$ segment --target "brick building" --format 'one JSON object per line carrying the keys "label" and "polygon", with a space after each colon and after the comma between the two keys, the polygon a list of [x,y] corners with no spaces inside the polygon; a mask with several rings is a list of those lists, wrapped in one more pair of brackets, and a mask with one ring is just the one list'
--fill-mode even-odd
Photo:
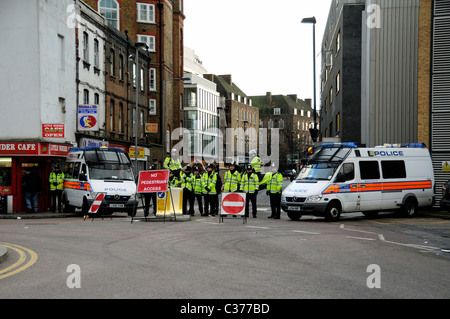
{"label": "brick building", "polygon": [[[87,4],[104,16],[109,26],[108,32],[112,37],[110,45],[114,46],[120,42],[123,46],[126,42],[126,49],[114,50],[115,72],[120,73],[119,67],[122,54],[124,68],[131,68],[128,73],[124,69],[124,80],[120,80],[117,76],[106,78],[106,86],[115,92],[120,91],[119,105],[114,101],[114,110],[115,128],[106,132],[111,132],[111,138],[124,143],[130,143],[132,120],[132,112],[125,102],[135,101],[133,95],[134,85],[128,91],[125,84],[127,80],[132,81],[133,70],[128,61],[135,42],[145,42],[148,47],[148,57],[143,50],[142,55],[144,85],[144,89],[139,92],[140,105],[139,122],[143,111],[143,122],[157,124],[157,132],[142,135],[141,130],[138,136],[141,146],[148,148],[150,153],[146,156],[151,163],[157,163],[161,164],[168,150],[163,142],[173,129],[183,126],[183,112],[182,107],[184,86],[181,80],[183,76],[183,26],[185,17],[183,11],[183,0],[86,0]],[[120,112],[120,102],[127,111]],[[116,28],[123,36],[113,33]],[[111,47],[106,50],[107,56]],[[111,126],[107,119],[107,127]],[[123,120],[117,117],[123,115]]]}

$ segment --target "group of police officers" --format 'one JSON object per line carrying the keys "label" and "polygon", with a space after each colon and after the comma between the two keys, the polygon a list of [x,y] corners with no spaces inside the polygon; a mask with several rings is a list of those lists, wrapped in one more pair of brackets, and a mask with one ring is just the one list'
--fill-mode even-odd
{"label": "group of police officers", "polygon": [[[240,192],[246,194],[245,205],[245,217],[249,217],[249,205],[252,204],[252,217],[257,218],[257,199],[258,191],[265,186],[267,195],[270,196],[271,215],[267,218],[280,219],[280,214],[281,196],[283,184],[283,177],[274,163],[271,167],[271,172],[264,175],[261,174],[261,161],[254,150],[249,153],[252,158],[251,162],[246,165],[244,171],[234,162],[229,165],[229,170],[225,173],[223,183],[216,167],[211,163],[206,165],[206,171],[202,170],[197,166],[192,167],[188,164],[183,171],[176,149],[172,149],[171,154],[165,160],[163,166],[170,171],[169,178],[169,188],[180,187],[183,189],[183,214],[188,214],[194,217],[194,208],[195,200],[197,200],[199,211],[201,216],[215,215],[219,213],[219,195],[222,191],[226,193]],[[155,215],[156,201],[156,194],[145,194],[145,199],[144,212],[146,217],[149,212],[149,202],[150,198],[154,198],[153,206]]]}

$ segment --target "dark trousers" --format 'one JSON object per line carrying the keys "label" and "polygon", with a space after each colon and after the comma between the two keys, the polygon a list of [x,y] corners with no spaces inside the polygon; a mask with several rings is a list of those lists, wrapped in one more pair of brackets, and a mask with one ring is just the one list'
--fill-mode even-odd
{"label": "dark trousers", "polygon": [[250,201],[252,204],[252,213],[253,217],[256,217],[257,212],[257,208],[256,204],[257,200],[257,194],[255,193],[246,193],[245,212],[245,217],[249,217],[249,207]]}
{"label": "dark trousers", "polygon": [[145,216],[149,216],[150,200],[152,200],[153,212],[154,215],[156,215],[157,207],[157,194],[155,193],[145,193],[144,196],[144,212]]}
{"label": "dark trousers", "polygon": [[280,218],[280,214],[281,198],[281,193],[270,193],[270,199],[271,213],[271,217],[278,219]]}
{"label": "dark trousers", "polygon": [[205,196],[205,215],[208,215],[210,212],[213,216],[217,214],[216,208],[217,208],[218,199],[218,195],[212,195],[208,194],[206,195]]}
{"label": "dark trousers", "polygon": [[[203,195],[201,194],[195,194],[194,192],[192,202],[192,207],[194,206],[195,200],[196,198],[199,207],[199,211],[202,216],[203,214]],[[194,211],[193,210],[191,215],[194,215]]]}
{"label": "dark trousers", "polygon": [[[193,215],[194,213],[194,192],[186,188],[184,188],[183,191],[183,197],[182,210],[184,215],[188,215],[186,214]],[[189,202],[189,211],[187,207]]]}
{"label": "dark trousers", "polygon": [[52,207],[52,212],[55,212],[56,210],[56,202],[58,202],[58,211],[61,212],[62,212],[61,204],[62,194],[63,191],[61,190],[53,190],[55,191],[50,191]]}

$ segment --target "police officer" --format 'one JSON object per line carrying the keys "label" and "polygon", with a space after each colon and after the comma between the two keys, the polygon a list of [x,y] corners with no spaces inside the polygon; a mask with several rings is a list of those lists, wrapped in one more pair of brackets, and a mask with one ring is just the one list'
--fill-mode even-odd
{"label": "police officer", "polygon": [[[151,193],[144,193],[144,214],[146,218],[149,214],[150,200],[152,201],[153,213],[153,215],[156,215],[157,201],[157,193],[155,192]],[[156,168],[155,166],[151,165],[149,168],[149,170],[155,170]]]}
{"label": "police officer", "polygon": [[249,217],[249,204],[251,200],[252,206],[252,212],[253,218],[257,218],[257,208],[256,204],[257,200],[257,196],[259,188],[259,179],[257,174],[253,172],[253,168],[252,168],[251,164],[247,164],[247,171],[243,172],[241,180],[240,189],[242,192],[246,193],[245,213],[245,217]]}
{"label": "police officer", "polygon": [[249,152],[250,158],[251,156],[251,161],[250,163],[253,169],[253,172],[257,174],[259,179],[261,179],[261,161],[258,155],[256,150],[252,150]]}
{"label": "police officer", "polygon": [[238,170],[237,171],[237,166],[235,162],[232,162],[229,167],[229,170],[225,173],[223,191],[226,192],[238,192],[241,180],[241,176]]}
{"label": "police officer", "polygon": [[283,178],[282,174],[278,172],[278,167],[273,163],[271,167],[271,173],[266,174],[260,184],[267,184],[267,189],[266,194],[270,197],[271,215],[267,218],[280,219],[281,197],[282,190],[283,184]]}
{"label": "police officer", "polygon": [[[192,170],[191,166],[187,166],[184,172],[181,172],[181,187],[183,190],[183,202],[182,206],[183,214],[185,215],[190,214],[188,215],[193,215],[194,213],[194,200],[193,185],[192,181],[195,175],[191,174]],[[189,203],[189,210],[187,210],[187,203]]]}
{"label": "police officer", "polygon": [[64,187],[64,173],[60,170],[59,165],[60,164],[53,165],[53,169],[49,176],[50,190],[51,199],[52,207],[52,212],[56,212],[56,201],[58,201],[58,212],[62,212],[61,204],[62,194]]}
{"label": "police officer", "polygon": [[172,149],[171,151],[171,155],[166,158],[164,162],[163,167],[172,171],[181,170],[182,168],[178,155],[177,149]]}
{"label": "police officer", "polygon": [[169,180],[168,182],[169,188],[175,188],[179,187],[180,182],[177,176],[180,174],[176,171],[172,171],[172,169],[169,173]]}
{"label": "police officer", "polygon": [[216,189],[217,181],[217,174],[215,174],[213,164],[209,163],[206,168],[206,171],[203,175],[204,181],[204,186],[205,208],[205,212],[204,216],[208,216],[209,212],[211,212],[211,215],[214,216],[217,214],[216,209],[218,205],[218,194]]}
{"label": "police officer", "polygon": [[[204,181],[202,176],[199,171],[199,169],[196,165],[193,169],[193,177],[192,181],[193,189],[193,195],[192,206],[190,207],[193,207],[196,198],[199,207],[199,211],[202,216],[203,216],[203,199],[202,201],[203,195]],[[194,211],[192,210],[191,216],[194,216]]]}

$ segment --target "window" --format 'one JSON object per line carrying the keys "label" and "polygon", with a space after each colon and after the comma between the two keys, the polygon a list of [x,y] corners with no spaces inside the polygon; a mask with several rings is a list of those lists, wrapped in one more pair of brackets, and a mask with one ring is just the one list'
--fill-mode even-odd
{"label": "window", "polygon": [[110,74],[111,76],[115,76],[115,53],[113,49],[110,49],[110,54],[109,58],[110,66]]}
{"label": "window", "polygon": [[100,103],[99,99],[99,95],[100,94],[96,93],[94,95],[94,103],[95,105],[99,105]]}
{"label": "window", "polygon": [[341,168],[337,176],[337,179],[342,182],[343,182],[355,179],[354,178],[354,164],[352,163],[345,163]]}
{"label": "window", "polygon": [[361,179],[364,180],[375,179],[379,179],[380,177],[380,173],[379,168],[378,161],[362,161],[359,163],[360,169]]}
{"label": "window", "polygon": [[110,103],[110,115],[109,113],[110,117],[110,131],[114,131],[114,106],[115,108],[114,104],[114,100],[111,100]]}
{"label": "window", "polygon": [[142,138],[144,137],[145,127],[144,115],[144,111],[141,111],[140,116],[140,123],[141,128],[140,137]]}
{"label": "window", "polygon": [[98,3],[98,10],[100,14],[104,16],[107,21],[108,24],[116,28],[117,29],[119,29],[119,5],[117,1],[115,0],[100,0]]}
{"label": "window", "polygon": [[83,59],[85,62],[89,62],[89,37],[87,33],[85,31],[83,34]]}
{"label": "window", "polygon": [[336,116],[336,132],[339,133],[340,131],[340,114],[339,112]]}
{"label": "window", "polygon": [[85,105],[89,105],[89,91],[86,89],[84,89],[83,92],[83,104]]}
{"label": "window", "polygon": [[149,23],[155,23],[155,7],[153,4],[137,3],[137,12],[138,10],[137,16],[137,20],[138,22]]}
{"label": "window", "polygon": [[94,67],[99,68],[99,43],[97,39],[95,39],[94,42]]}
{"label": "window", "polygon": [[136,65],[137,64],[133,63],[133,86],[136,87]]}
{"label": "window", "polygon": [[156,51],[155,40],[155,36],[149,35],[137,35],[138,42],[146,43],[147,44],[149,48],[148,50],[154,52]]}
{"label": "window", "polygon": [[403,161],[381,161],[382,171],[383,174],[383,178],[388,179],[403,178],[407,178],[406,173],[405,162]]}
{"label": "window", "polygon": [[150,99],[149,102],[149,114],[152,115],[156,115],[156,99]]}
{"label": "window", "polygon": [[340,90],[340,72],[338,72],[338,74],[336,76],[336,92],[337,94]]}
{"label": "window", "polygon": [[144,91],[144,70],[142,67],[140,70],[140,83],[141,91]]}
{"label": "window", "polygon": [[123,55],[119,55],[119,80],[124,80],[124,60]]}
{"label": "window", "polygon": [[274,115],[280,115],[281,113],[280,108],[274,108]]}
{"label": "window", "polygon": [[123,133],[123,103],[119,103],[119,111],[118,115],[119,125],[119,133]]}
{"label": "window", "polygon": [[333,87],[331,87],[329,92],[330,104],[330,106],[333,102]]}
{"label": "window", "polygon": [[65,45],[64,36],[58,34],[59,52],[59,68],[60,70],[64,70],[65,66]]}
{"label": "window", "polygon": [[149,76],[149,86],[151,91],[156,91],[156,69],[152,68],[149,71],[150,75]]}
{"label": "window", "polygon": [[341,45],[341,32],[339,31],[337,35],[336,42],[336,54],[340,51]]}

